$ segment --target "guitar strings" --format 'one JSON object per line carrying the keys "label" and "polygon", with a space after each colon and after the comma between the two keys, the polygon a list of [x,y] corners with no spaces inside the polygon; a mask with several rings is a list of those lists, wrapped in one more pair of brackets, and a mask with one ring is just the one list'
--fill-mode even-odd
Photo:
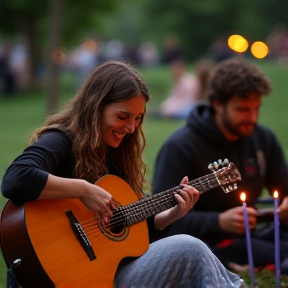
{"label": "guitar strings", "polygon": [[[124,208],[127,206],[121,207],[113,211],[113,217],[109,223],[103,223],[103,219],[98,218],[98,221],[95,216],[91,219],[83,222],[83,228],[88,229],[94,226],[98,227],[98,223],[104,224],[105,228],[109,229],[125,225],[124,217],[122,212],[128,211],[129,212],[137,212],[137,208],[141,210],[144,206],[147,209],[154,206],[153,199],[142,207],[139,206],[133,207],[133,203],[126,205],[131,207]],[[198,187],[202,187],[206,185],[206,187],[213,188],[212,181],[209,185],[201,183],[201,179],[205,178],[206,182],[208,181],[214,180],[214,186],[217,182],[215,180],[215,176],[216,175],[212,174],[207,175],[187,183],[189,185],[199,189]],[[167,198],[167,196],[171,196],[168,192],[173,192],[172,197],[182,186],[178,186],[171,189],[161,192],[164,194],[158,199],[162,205],[164,205],[171,202],[171,199]],[[199,191],[201,194],[206,191]],[[152,198],[157,195],[156,193]]]}
{"label": "guitar strings", "polygon": [[[143,206],[138,205],[134,205],[138,203],[134,202],[136,203],[131,203],[126,206],[120,208],[113,211],[113,217],[108,225],[107,223],[105,227],[116,227],[121,225],[122,226],[124,221],[125,215],[124,217],[125,212],[129,213],[133,212],[137,212],[137,210],[143,210],[143,208],[150,209],[148,208],[154,207],[153,203],[146,203],[145,202]],[[161,202],[160,202],[162,205],[171,202],[171,199],[173,197],[174,193],[171,195],[168,193],[161,195],[161,197],[158,197]],[[96,219],[96,222],[102,222],[101,218],[100,221],[95,218],[94,218],[87,221],[85,221],[85,223],[93,221],[93,223],[94,223]],[[154,201],[152,200],[154,199],[150,198],[148,199]],[[171,198],[170,199],[168,198],[167,197],[167,196]],[[178,192],[176,191],[175,191],[176,194]],[[86,227],[88,226],[83,226]]]}
{"label": "guitar strings", "polygon": [[[114,228],[125,225],[125,218],[124,213],[129,214],[137,212],[137,210],[143,210],[143,208],[148,209],[152,207],[154,207],[153,203],[144,203],[147,205],[139,206],[132,205],[136,203],[132,203],[120,208],[113,211],[113,217],[112,217],[110,222],[108,223],[104,223],[103,220],[98,217],[95,217],[91,219],[81,223],[82,226],[82,223],[88,224],[82,227],[86,229],[89,228],[96,223],[96,224],[100,223],[104,225],[107,229]],[[174,194],[170,196],[168,192],[165,196],[164,194],[159,197],[158,197],[161,202],[162,205],[171,202],[171,199],[167,198],[167,196],[171,198],[172,198]]]}
{"label": "guitar strings", "polygon": [[[143,207],[132,205],[136,203],[132,203],[128,205],[126,207],[125,209],[122,207],[117,210],[121,210],[120,212],[116,210],[114,210],[113,219],[108,223],[104,223],[100,218],[100,221],[96,220],[96,222],[93,218],[93,224],[97,223],[101,221],[107,229],[108,228],[113,227],[114,228],[121,225],[122,226],[126,223],[123,220],[124,217],[122,211],[135,212],[137,212],[137,208],[139,210],[143,209]],[[210,175],[206,175],[202,177],[192,181],[188,183],[187,184],[194,187],[199,190],[200,194],[201,194],[206,191],[207,191],[207,186],[210,189],[215,187],[219,185],[217,181],[215,181],[215,176],[212,172]],[[160,198],[162,206],[168,203],[170,204],[171,202],[171,198],[167,198],[167,194],[169,196],[169,192],[173,192],[172,197],[176,193],[178,193],[177,190],[183,187],[179,186],[162,192],[164,197]],[[144,207],[147,209],[152,208],[156,208],[154,207],[153,198],[151,202],[145,203]],[[205,180],[209,185],[201,183],[201,179],[205,179]],[[226,169],[228,168],[224,168],[215,172],[219,174],[222,170]],[[202,188],[205,187],[204,191],[201,191],[198,187]],[[120,214],[119,218],[118,219],[114,216],[118,214]],[[214,182],[214,185],[212,181],[211,183],[211,178]],[[167,208],[167,209],[171,207],[172,207],[172,205],[168,207]],[[157,214],[157,212],[152,214],[154,215]],[[218,175],[218,181],[220,177]],[[144,219],[140,219],[141,222]],[[158,212],[158,213],[162,211],[164,210],[162,210]],[[158,195],[161,194],[160,192]],[[157,195],[152,196],[153,197]],[[140,221],[135,221],[138,222]]]}
{"label": "guitar strings", "polygon": [[[120,225],[123,226],[123,213],[116,210],[114,210],[113,218],[111,222],[105,226],[108,228],[112,226],[112,227],[116,227]],[[167,199],[167,193],[165,193],[166,192],[168,192],[164,190],[165,195],[164,194],[165,198],[159,199],[162,201],[161,204],[165,204],[170,202],[171,199]],[[169,192],[174,192],[172,196],[176,193],[177,193],[177,189],[178,187],[170,189]],[[148,203],[148,207],[146,202],[145,208],[147,208],[154,207],[153,203]],[[193,186],[197,189],[197,185],[199,185],[203,186],[202,183],[195,183],[193,184],[197,184]],[[121,216],[119,218],[121,222],[117,221],[117,217],[114,216],[118,214]],[[207,179],[211,178],[212,177],[207,175],[203,177]],[[133,213],[133,210],[137,212],[136,209],[132,209],[136,207],[131,207],[130,209]],[[187,184],[190,184],[196,181],[192,181]],[[209,188],[212,187],[210,182]],[[123,210],[121,206],[121,208],[117,210]],[[95,222],[94,218],[92,221]],[[119,223],[121,224],[117,225],[115,225]],[[140,207],[141,209],[144,207]],[[135,208],[139,208],[139,205],[138,207]],[[129,210],[129,208],[128,209],[125,210]],[[98,222],[98,220],[95,221]],[[213,179],[215,178],[214,176]],[[180,185],[179,188],[181,187]],[[197,180],[199,180],[198,178]],[[117,213],[118,212],[120,213]]]}

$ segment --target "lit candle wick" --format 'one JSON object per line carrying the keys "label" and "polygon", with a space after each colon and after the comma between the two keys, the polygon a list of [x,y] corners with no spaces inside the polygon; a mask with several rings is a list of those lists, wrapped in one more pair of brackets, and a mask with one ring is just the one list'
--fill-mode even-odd
{"label": "lit candle wick", "polygon": [[246,195],[243,191],[240,196],[241,201],[244,202],[245,202],[246,198]]}

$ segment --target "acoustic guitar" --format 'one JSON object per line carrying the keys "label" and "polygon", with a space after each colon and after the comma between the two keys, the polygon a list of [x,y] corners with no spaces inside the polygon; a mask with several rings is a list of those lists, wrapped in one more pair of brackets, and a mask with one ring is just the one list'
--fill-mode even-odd
{"label": "acoustic guitar", "polygon": [[[113,281],[119,262],[126,257],[138,257],[145,253],[149,246],[149,240],[146,219],[176,205],[175,193],[179,193],[180,185],[152,196],[148,196],[139,200],[130,186],[118,176],[106,175],[98,180],[95,184],[110,192],[117,203],[117,209],[113,210],[113,215],[109,222],[97,217],[85,207],[79,199],[47,200],[36,200],[20,205],[16,205],[8,200],[3,209],[1,216],[1,247],[3,256],[8,268],[13,270],[18,281],[22,287],[37,288],[53,287],[60,288],[92,288],[113,287]],[[218,186],[222,187],[226,194],[238,188],[236,183],[242,179],[234,163],[226,161],[222,163],[215,162],[207,167],[213,172],[188,183],[202,193]]]}

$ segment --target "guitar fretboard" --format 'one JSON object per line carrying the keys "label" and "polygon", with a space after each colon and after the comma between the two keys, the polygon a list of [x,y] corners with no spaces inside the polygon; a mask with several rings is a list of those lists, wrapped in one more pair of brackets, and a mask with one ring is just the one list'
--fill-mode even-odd
{"label": "guitar fretboard", "polygon": [[[150,197],[147,197],[122,207],[117,210],[124,216],[125,220],[125,225],[130,226],[138,222],[142,221],[146,219],[170,208],[178,204],[178,203],[174,195],[183,187],[180,184],[179,186],[169,189],[154,195]],[[214,174],[210,174],[186,183],[191,186],[192,186],[198,190],[201,194],[220,185]]]}

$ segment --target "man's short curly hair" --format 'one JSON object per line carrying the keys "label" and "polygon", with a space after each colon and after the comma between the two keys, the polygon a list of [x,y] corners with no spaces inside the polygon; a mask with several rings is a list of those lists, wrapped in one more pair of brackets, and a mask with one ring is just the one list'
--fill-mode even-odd
{"label": "man's short curly hair", "polygon": [[208,94],[208,97],[211,104],[213,103],[213,100],[217,100],[224,104],[231,98],[235,96],[246,98],[251,94],[262,95],[267,95],[272,91],[271,85],[269,81],[261,71],[255,66],[248,63],[241,59],[236,58],[232,58],[224,61],[217,65],[214,69],[211,76]]}

